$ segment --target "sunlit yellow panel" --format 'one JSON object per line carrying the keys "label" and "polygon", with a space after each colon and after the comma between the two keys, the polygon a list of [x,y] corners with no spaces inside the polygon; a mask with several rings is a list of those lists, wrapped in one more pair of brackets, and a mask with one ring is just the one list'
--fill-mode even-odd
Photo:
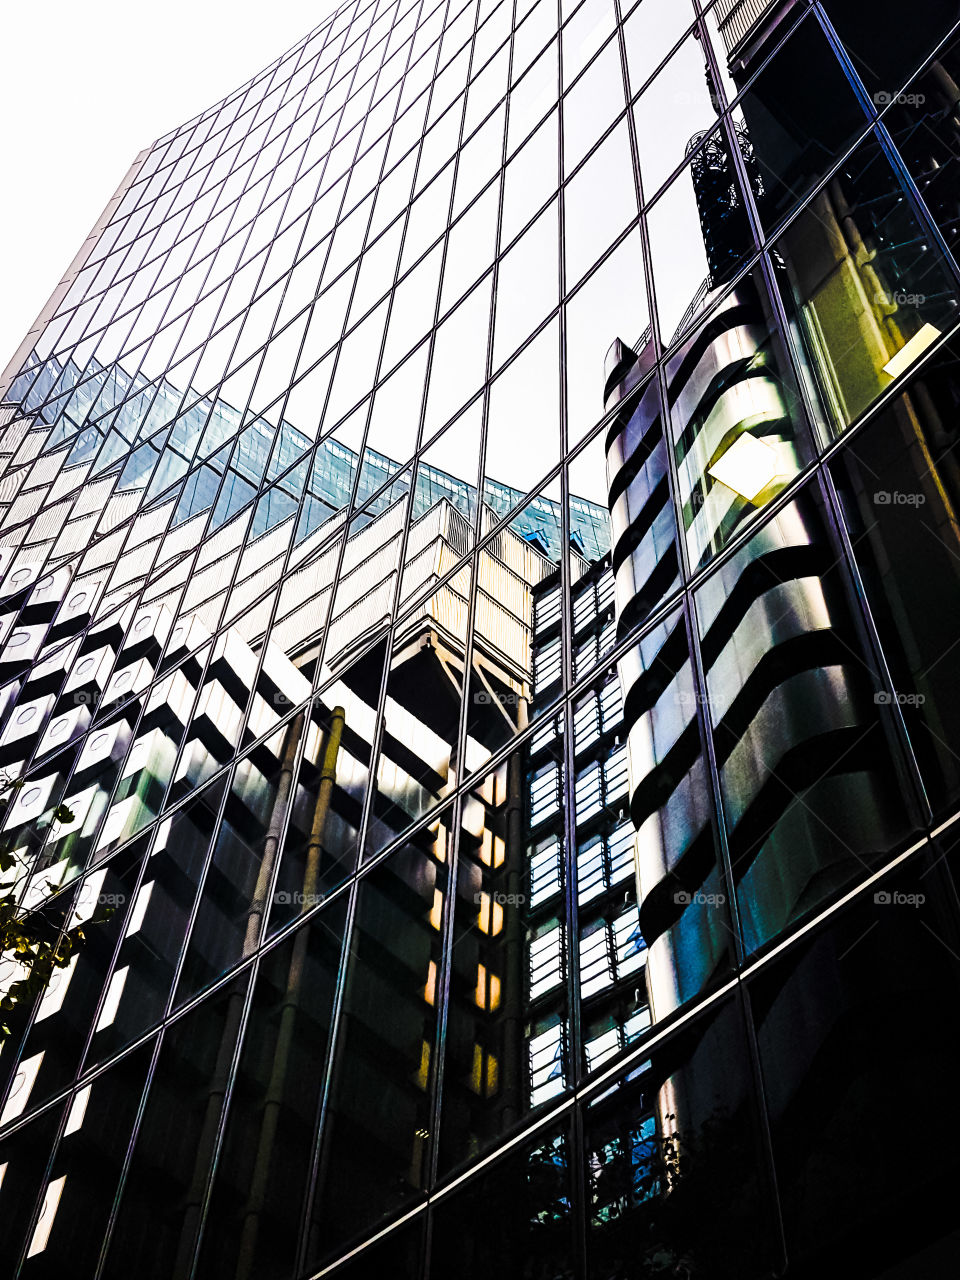
{"label": "sunlit yellow panel", "polygon": [[428,1085],[429,1077],[431,1050],[430,1043],[425,1040],[422,1043],[421,1060],[416,1082],[421,1089],[425,1091]]}
{"label": "sunlit yellow panel", "polygon": [[429,921],[433,928],[438,930],[441,928],[443,904],[443,896],[440,890],[435,889],[434,894],[433,905],[429,917]]}
{"label": "sunlit yellow panel", "polygon": [[475,1043],[473,1047],[473,1059],[471,1075],[471,1087],[478,1095],[482,1093],[483,1081],[483,1051],[480,1045]]}
{"label": "sunlit yellow panel", "polygon": [[502,905],[494,901],[492,904],[492,912],[491,935],[495,936],[503,929],[503,920],[504,914]]}
{"label": "sunlit yellow panel", "polygon": [[503,864],[505,857],[505,842],[500,836],[494,836],[493,841],[493,865],[496,869]]}
{"label": "sunlit yellow panel", "polygon": [[475,1001],[478,1007],[482,1009],[486,1009],[487,991],[487,972],[484,965],[478,963],[477,972],[477,981],[475,993]]}
{"label": "sunlit yellow panel", "polygon": [[489,985],[488,1010],[493,1011],[499,1008],[501,993],[501,984],[498,976],[491,973],[489,976]]}

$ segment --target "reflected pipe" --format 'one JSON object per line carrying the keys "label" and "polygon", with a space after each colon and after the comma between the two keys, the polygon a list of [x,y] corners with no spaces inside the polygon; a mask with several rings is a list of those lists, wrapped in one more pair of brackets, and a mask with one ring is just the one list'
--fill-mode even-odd
{"label": "reflected pipe", "polygon": [[[214,1152],[223,1104],[227,1091],[231,1065],[241,1026],[245,991],[235,989],[229,995],[222,1033],[198,1142],[193,1174],[187,1195],[178,1251],[173,1271],[174,1276],[188,1275],[200,1220],[208,1171]],[[247,955],[256,947],[265,908],[266,888],[269,884],[290,795],[295,756],[302,729],[303,717],[302,713],[291,722],[287,734],[282,765],[259,873],[246,924],[243,955]]]}
{"label": "reflected pipe", "polygon": [[[281,1011],[280,1024],[269,1082],[264,1103],[257,1153],[241,1231],[236,1280],[248,1280],[253,1274],[261,1218],[265,1204],[272,1160],[307,956],[309,928],[301,928],[296,934]],[[345,720],[345,708],[338,706],[333,709],[323,760],[307,851],[301,911],[305,911],[315,898],[318,885],[322,839],[334,785]]]}

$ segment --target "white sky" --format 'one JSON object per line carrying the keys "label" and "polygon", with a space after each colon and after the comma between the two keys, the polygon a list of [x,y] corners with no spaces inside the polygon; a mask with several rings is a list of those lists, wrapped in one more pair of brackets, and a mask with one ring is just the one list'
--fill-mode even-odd
{"label": "white sky", "polygon": [[337,7],[337,0],[165,0],[164,4],[111,0],[47,0],[41,4],[10,0],[0,10],[0,371],[13,354],[140,149],[220,99],[309,32]]}

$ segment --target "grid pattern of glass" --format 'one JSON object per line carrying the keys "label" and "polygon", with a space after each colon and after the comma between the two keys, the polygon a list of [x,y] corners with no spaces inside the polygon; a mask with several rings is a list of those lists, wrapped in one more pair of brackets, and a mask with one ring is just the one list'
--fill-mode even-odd
{"label": "grid pattern of glass", "polygon": [[[0,823],[13,864],[1,885],[52,939],[86,921],[86,940],[33,1005],[13,1008],[0,1063],[0,1275],[291,1280],[295,1277],[591,1276],[823,1274],[822,1249],[866,1276],[946,1229],[960,1113],[946,1086],[957,1056],[931,1012],[958,998],[954,815],[960,810],[960,650],[954,649],[960,542],[958,205],[960,6],[940,0],[880,4],[870,23],[855,0],[352,0],[240,90],[143,152],[0,388]],[[890,1010],[876,994],[895,981],[907,1088],[930,1095],[940,1129],[909,1184],[889,1141]]]}

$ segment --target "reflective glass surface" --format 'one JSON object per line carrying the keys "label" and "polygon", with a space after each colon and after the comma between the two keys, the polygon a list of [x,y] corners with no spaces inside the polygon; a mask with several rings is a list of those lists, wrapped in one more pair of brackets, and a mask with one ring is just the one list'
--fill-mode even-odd
{"label": "reflective glass surface", "polygon": [[[957,62],[954,4],[651,0],[348,0],[255,78],[143,151],[0,382],[0,877],[5,906],[49,944],[80,926],[84,935],[48,983],[23,988],[25,965],[4,952],[0,1041],[0,1273],[28,1280],[71,1268],[85,1275],[297,1280],[316,1275],[591,1277],[829,1275],[937,1274],[921,1250],[949,1248],[956,1107],[945,1085],[957,920],[954,821],[960,801],[957,659]],[[936,1132],[903,1178],[889,1134],[891,1060],[914,1098],[932,1100]]]}

